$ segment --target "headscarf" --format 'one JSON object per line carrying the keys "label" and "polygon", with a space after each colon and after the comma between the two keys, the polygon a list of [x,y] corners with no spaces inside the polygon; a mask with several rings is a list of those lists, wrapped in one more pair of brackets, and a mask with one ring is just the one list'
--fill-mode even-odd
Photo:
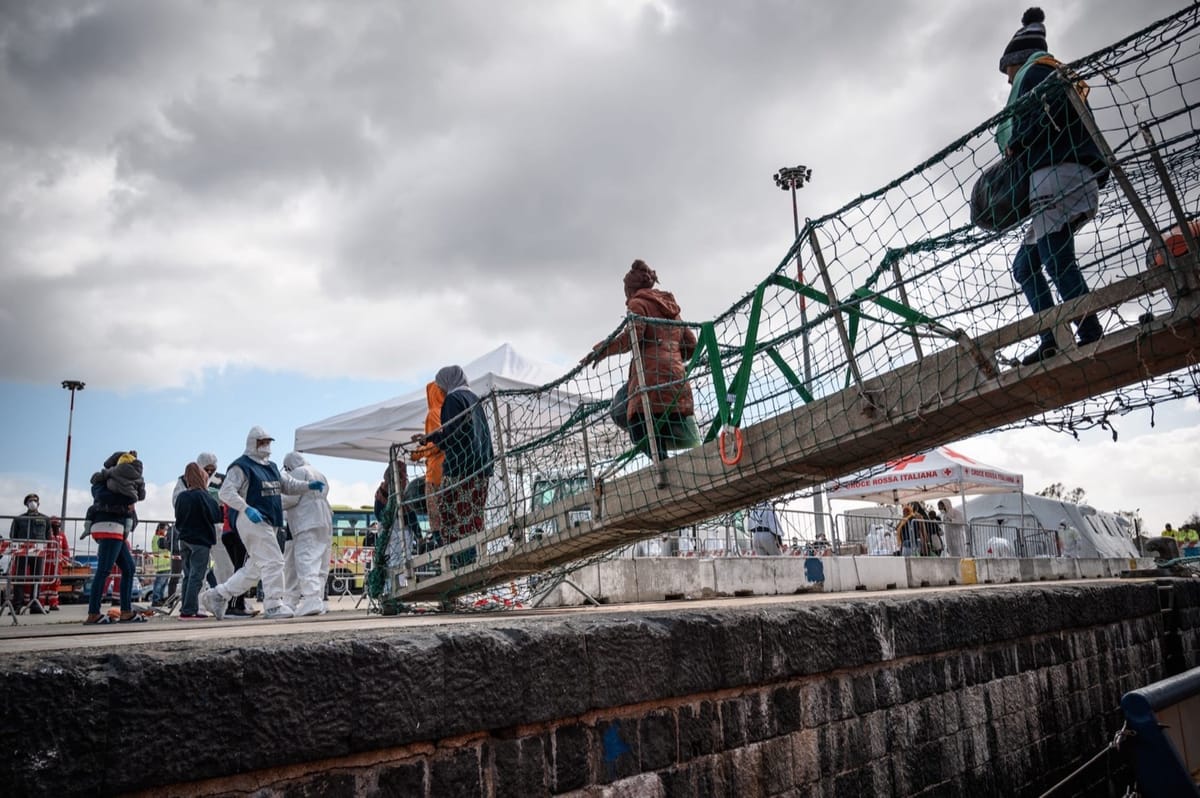
{"label": "headscarf", "polygon": [[464,371],[460,366],[454,365],[444,367],[437,372],[435,376],[435,383],[447,394],[454,390],[468,385],[468,381]]}
{"label": "headscarf", "polygon": [[658,275],[643,261],[639,259],[634,261],[624,279],[624,288],[626,297],[630,297],[637,291],[644,288],[649,288],[658,283]]}
{"label": "headscarf", "polygon": [[196,462],[190,462],[185,466],[184,479],[186,485],[189,490],[194,489],[206,490],[209,478],[208,474]]}

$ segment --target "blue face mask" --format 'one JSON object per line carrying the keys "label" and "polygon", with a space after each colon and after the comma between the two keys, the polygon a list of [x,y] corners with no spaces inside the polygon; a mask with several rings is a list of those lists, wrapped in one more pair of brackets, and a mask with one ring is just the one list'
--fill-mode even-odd
{"label": "blue face mask", "polygon": [[27,508],[30,512],[36,512],[39,506],[39,502],[35,500],[31,500],[25,503]]}

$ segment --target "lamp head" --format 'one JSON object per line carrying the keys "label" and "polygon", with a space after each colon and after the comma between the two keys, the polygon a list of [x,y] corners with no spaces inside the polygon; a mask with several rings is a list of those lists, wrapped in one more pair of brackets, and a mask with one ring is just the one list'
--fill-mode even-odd
{"label": "lamp head", "polygon": [[802,188],[805,184],[811,180],[812,170],[804,165],[797,165],[799,166],[781,168],[774,176],[775,184],[783,190]]}

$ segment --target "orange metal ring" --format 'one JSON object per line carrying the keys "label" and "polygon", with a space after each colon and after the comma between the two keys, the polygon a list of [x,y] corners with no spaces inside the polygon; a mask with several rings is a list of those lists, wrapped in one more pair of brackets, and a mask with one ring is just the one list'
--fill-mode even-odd
{"label": "orange metal ring", "polygon": [[726,447],[725,443],[726,431],[722,430],[719,435],[719,447],[721,460],[725,465],[730,466],[735,465],[741,461],[744,450],[744,439],[743,434],[739,427],[732,428],[734,436],[735,449],[732,459],[726,457]]}

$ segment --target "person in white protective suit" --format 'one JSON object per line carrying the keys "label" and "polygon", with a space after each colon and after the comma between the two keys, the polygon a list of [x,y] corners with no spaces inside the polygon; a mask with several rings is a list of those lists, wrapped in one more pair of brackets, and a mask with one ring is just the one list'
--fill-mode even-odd
{"label": "person in white protective suit", "polygon": [[[332,513],[326,489],[281,497],[291,537],[285,544],[285,602],[294,607],[295,615],[301,616],[324,614],[327,608],[323,600],[324,587],[329,574],[332,543]],[[327,484],[327,479],[298,452],[290,452],[283,458],[283,471],[292,477],[303,482],[319,481]]]}
{"label": "person in white protective suit", "polygon": [[229,466],[219,492],[219,499],[236,513],[236,529],[247,551],[247,560],[229,579],[203,592],[200,597],[201,606],[219,619],[223,619],[229,600],[255,586],[262,579],[264,616],[269,619],[293,618],[294,611],[284,600],[284,561],[276,533],[284,522],[281,495],[324,490],[325,482],[318,480],[304,482],[282,473],[269,458],[272,438],[262,427],[254,426],[247,435],[245,453]]}

